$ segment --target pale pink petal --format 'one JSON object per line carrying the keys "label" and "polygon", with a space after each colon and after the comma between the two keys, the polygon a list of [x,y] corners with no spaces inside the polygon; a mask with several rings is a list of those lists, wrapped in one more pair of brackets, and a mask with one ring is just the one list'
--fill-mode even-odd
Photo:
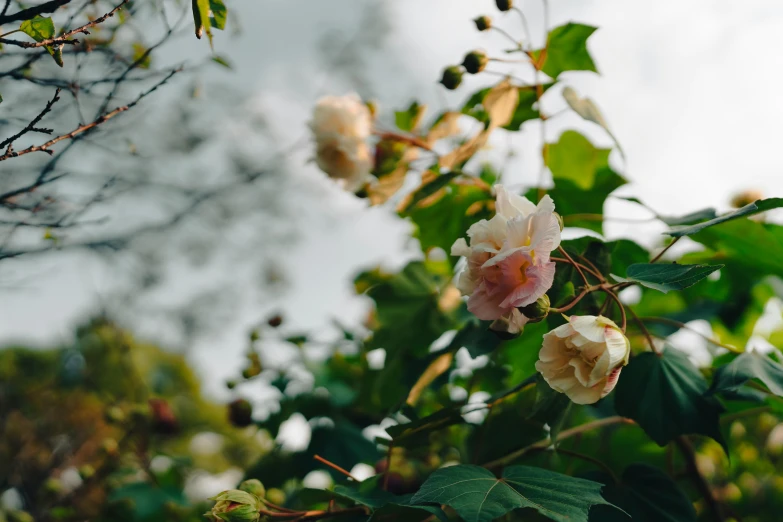
{"label": "pale pink petal", "polygon": [[602,393],[601,397],[604,397],[610,393],[614,388],[619,380],[619,376],[622,369],[622,367],[617,367],[607,378]]}
{"label": "pale pink petal", "polygon": [[556,331],[551,331],[543,336],[543,341],[542,346],[539,352],[539,361],[546,362],[558,361],[566,357],[564,343],[553,333]]}
{"label": "pale pink petal", "polygon": [[575,334],[577,332],[573,328],[570,323],[566,323],[545,334],[544,339],[548,335],[552,334],[562,339],[566,338]]}
{"label": "pale pink petal", "polygon": [[548,253],[556,249],[560,245],[561,237],[560,225],[554,215],[550,213],[541,213],[537,212],[530,217],[530,237],[527,242],[536,252],[541,254]]}
{"label": "pale pink petal", "polygon": [[503,186],[498,184],[494,186],[497,195],[496,206],[497,213],[508,219],[518,216],[526,216],[535,211],[536,206],[525,198],[516,194],[510,192]]}
{"label": "pale pink petal", "polygon": [[[574,368],[574,374],[580,385],[587,387],[592,387],[595,383],[591,374],[593,368],[583,359],[579,357],[575,357],[569,361],[569,365]],[[603,378],[604,376],[599,377]]]}
{"label": "pale pink petal", "polygon": [[581,386],[575,386],[566,392],[570,399],[576,404],[584,405],[596,403],[602,396],[602,389],[595,387],[586,388]]}
{"label": "pale pink petal", "polygon": [[467,309],[481,320],[494,320],[499,318],[505,313],[511,310],[501,308],[499,304],[503,301],[503,296],[489,289],[486,281],[482,281],[473,292],[468,300]]}
{"label": "pale pink petal", "polygon": [[454,243],[451,248],[451,256],[469,256],[472,251],[468,245],[464,238],[458,238]]}

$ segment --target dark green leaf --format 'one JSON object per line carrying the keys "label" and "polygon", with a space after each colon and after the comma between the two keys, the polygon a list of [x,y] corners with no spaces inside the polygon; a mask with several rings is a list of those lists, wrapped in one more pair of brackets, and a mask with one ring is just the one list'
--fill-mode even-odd
{"label": "dark green leaf", "polygon": [[415,446],[422,442],[426,444],[429,440],[429,434],[433,432],[455,424],[462,424],[464,420],[461,414],[460,408],[445,408],[425,417],[408,423],[391,426],[386,429],[387,433],[391,436],[395,447],[402,447]]}
{"label": "dark green leaf", "polygon": [[533,52],[535,59],[539,59],[542,52],[546,52],[542,71],[553,78],[557,78],[561,73],[566,71],[581,70],[598,72],[587,48],[587,39],[596,31],[596,27],[575,23],[568,23],[551,30],[548,36],[545,50]]}
{"label": "dark green leaf", "polygon": [[715,371],[711,388],[711,392],[735,391],[751,379],[759,379],[772,393],[783,398],[783,366],[764,355],[754,351],[741,354],[730,363],[719,368]]}
{"label": "dark green leaf", "polygon": [[675,226],[686,225],[705,220],[710,220],[716,217],[716,212],[714,208],[706,208],[701,210],[693,212],[683,216],[672,217],[659,215],[657,217],[667,225],[673,227]]}
{"label": "dark green leaf", "polygon": [[732,212],[727,213],[713,219],[692,226],[676,227],[665,233],[671,236],[676,237],[695,234],[706,228],[742,217],[746,217],[769,210],[783,207],[783,198],[769,198],[754,202]]}
{"label": "dark green leaf", "polygon": [[490,321],[482,321],[472,318],[455,336],[450,345],[449,349],[457,350],[462,347],[466,347],[472,358],[491,353],[500,345],[501,341],[497,334],[489,330]]}
{"label": "dark green leaf", "polygon": [[752,278],[756,280],[766,274],[783,276],[783,227],[779,225],[761,223],[746,219],[739,219],[701,230],[690,238],[708,247],[720,256],[728,265],[729,261],[742,268],[742,272],[753,271]]}
{"label": "dark green leaf", "polygon": [[711,437],[727,449],[719,425],[719,417],[724,409],[716,398],[707,394],[708,388],[705,379],[684,354],[672,348],[667,348],[661,356],[648,352],[634,357],[622,372],[614,394],[615,406],[618,414],[635,420],[655,442],[662,446],[678,436],[686,434],[701,434]]}
{"label": "dark green leaf", "polygon": [[572,403],[567,395],[553,390],[539,374],[536,383],[536,400],[530,417],[535,420],[539,420],[547,424],[550,428],[549,436],[552,441],[556,441],[560,430]]}
{"label": "dark green leaf", "polygon": [[568,130],[561,135],[557,143],[549,145],[549,151],[547,157],[547,165],[550,169],[557,185],[557,179],[567,179],[583,190],[592,189],[595,179],[596,172],[600,166],[607,165],[610,149],[599,149],[593,146],[588,139],[576,131]]}
{"label": "dark green leaf", "polygon": [[408,352],[424,355],[428,353],[429,346],[444,332],[454,326],[452,322],[439,308],[439,286],[442,281],[428,271],[425,264],[421,262],[411,262],[399,274],[387,275],[376,272],[364,273],[357,278],[355,283],[358,291],[365,289],[368,296],[376,302],[376,318],[378,325],[367,348],[383,348],[387,350],[387,361],[395,351]]}
{"label": "dark green leaf", "polygon": [[605,484],[604,495],[608,501],[625,511],[627,515],[617,510],[603,506],[597,506],[590,511],[590,522],[696,522],[697,514],[690,500],[670,477],[656,467],[641,463],[629,465],[623,473],[620,484],[615,484],[612,478],[606,473],[590,473],[589,478],[599,480]]}
{"label": "dark green leaf", "polygon": [[502,516],[516,508],[533,508],[546,517],[559,522],[586,522],[590,506],[608,504],[600,495],[601,485],[595,482],[571,477],[543,469],[524,466],[512,466],[505,469],[502,478],[498,479],[487,469],[470,465],[458,465],[439,469],[430,476],[411,500],[412,504],[421,503],[445,504],[451,507],[467,522],[488,522]]}
{"label": "dark green leaf", "polygon": [[212,15],[210,21],[211,26],[222,31],[225,27],[227,14],[227,9],[222,0],[209,0],[209,7]]}
{"label": "dark green leaf", "polygon": [[717,270],[721,269],[725,265],[692,265],[639,263],[628,266],[626,278],[612,276],[620,282],[635,282],[647,287],[666,293],[671,290],[681,290],[695,284]]}

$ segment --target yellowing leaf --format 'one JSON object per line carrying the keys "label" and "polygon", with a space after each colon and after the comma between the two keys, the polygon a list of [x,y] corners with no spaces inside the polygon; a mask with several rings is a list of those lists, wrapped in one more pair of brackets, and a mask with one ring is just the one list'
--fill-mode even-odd
{"label": "yellowing leaf", "polygon": [[490,129],[504,126],[511,122],[513,116],[519,100],[519,88],[513,85],[506,79],[499,83],[488,92],[482,102],[489,117],[489,125]]}

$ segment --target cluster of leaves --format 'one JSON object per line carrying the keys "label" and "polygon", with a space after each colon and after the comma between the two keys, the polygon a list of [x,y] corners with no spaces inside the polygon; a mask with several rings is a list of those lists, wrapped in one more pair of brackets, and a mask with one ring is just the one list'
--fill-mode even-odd
{"label": "cluster of leaves", "polygon": [[[534,186],[525,194],[532,202],[549,193],[566,224],[600,234],[564,241],[555,281],[548,294],[553,307],[567,306],[573,315],[605,315],[624,325],[634,353],[613,394],[591,406],[576,406],[537,377],[534,366],[543,335],[565,321],[558,313],[527,325],[519,338],[502,339],[468,312],[453,284],[457,259],[443,255],[472,224],[495,213],[492,186],[502,176],[486,165],[476,173],[470,161],[494,131],[517,132],[528,122],[546,122],[539,100],[575,71],[597,71],[586,44],[595,27],[571,23],[551,29],[543,49],[517,47],[507,52],[526,56],[538,79],[536,85],[517,85],[512,76],[470,95],[460,111],[445,112],[425,126],[425,107],[415,102],[395,115],[396,131],[382,133],[376,152],[375,178],[365,191],[374,205],[388,201],[402,186],[415,160],[433,153],[435,162],[422,173],[420,185],[398,201],[397,212],[413,224],[425,259],[411,262],[398,273],[368,271],[355,278],[356,290],[372,299],[375,307],[366,324],[370,335],[347,331],[332,347],[334,355],[314,367],[314,392],[288,395],[285,372],[274,381],[283,393],[281,410],[258,424],[274,434],[293,413],[303,413],[314,433],[308,449],[297,453],[278,452],[274,459],[262,459],[247,475],[288,489],[291,518],[307,509],[358,520],[516,520],[597,521],[724,520],[737,506],[706,478],[693,447],[720,448],[722,460],[734,451],[724,431],[729,421],[766,411],[774,417],[782,413],[783,366],[776,352],[768,356],[744,350],[768,299],[780,295],[781,266],[775,249],[783,244],[783,228],[753,216],[783,206],[783,199],[758,200],[725,215],[708,208],[677,217],[654,215],[670,229],[664,251],[685,236],[702,248],[675,261],[654,254],[632,240],[602,240],[605,200],[628,181],[609,163],[610,149],[597,148],[578,130],[568,130],[542,148],[542,159],[551,174],[554,187]],[[709,322],[715,337],[706,338],[716,353],[711,366],[698,368],[687,355],[695,349],[669,337],[695,319]],[[296,487],[311,470],[326,468],[338,482],[358,463],[375,465],[377,476],[318,492]],[[567,105],[586,121],[610,131],[595,103],[567,88],[562,91]],[[459,121],[467,117],[484,124],[482,129],[440,154],[442,144],[460,133]],[[619,301],[614,294],[632,286],[642,295],[633,305]],[[380,425],[386,432],[371,443],[360,434]],[[443,74],[449,89],[458,86],[454,67]],[[373,362],[382,352],[383,366]]]}
{"label": "cluster of leaves", "polygon": [[[0,469],[0,490],[15,489],[29,515],[12,512],[1,515],[17,521],[28,515],[39,521],[120,520],[135,522],[158,520],[166,512],[170,520],[199,520],[206,504],[193,507],[184,494],[185,478],[194,470],[216,473],[258,458],[263,450],[250,436],[233,430],[222,407],[202,399],[197,378],[181,356],[167,353],[156,346],[138,342],[126,332],[104,319],[97,319],[79,329],[72,344],[47,350],[9,346],[0,351],[0,457],[5,464]],[[223,450],[211,453],[197,453],[190,450],[192,436],[205,432],[223,438]],[[167,466],[150,465],[154,460],[167,462]]]}

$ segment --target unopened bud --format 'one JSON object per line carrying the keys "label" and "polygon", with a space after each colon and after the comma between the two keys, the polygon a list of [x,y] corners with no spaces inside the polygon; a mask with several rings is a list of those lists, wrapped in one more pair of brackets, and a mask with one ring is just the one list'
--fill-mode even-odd
{"label": "unopened bud", "polygon": [[561,232],[563,231],[564,227],[564,221],[562,216],[556,212],[554,213],[553,213],[558,222]]}
{"label": "unopened bud", "polygon": [[277,314],[268,319],[268,323],[270,327],[276,328],[280,326],[283,322],[283,317],[279,314]]}
{"label": "unopened bud", "polygon": [[209,499],[215,501],[216,503],[212,510],[204,515],[211,517],[216,521],[235,522],[256,522],[260,520],[260,511],[263,507],[263,504],[259,498],[247,492],[238,490],[229,490]]}
{"label": "unopened bud", "polygon": [[513,6],[513,0],[496,0],[496,4],[498,9],[501,11],[509,11]]}
{"label": "unopened bud", "polygon": [[153,428],[157,433],[166,434],[172,434],[177,432],[179,428],[179,423],[173,410],[167,401],[163,399],[151,399],[148,401],[152,414]]}
{"label": "unopened bud", "polygon": [[514,309],[511,313],[492,322],[489,328],[492,331],[502,340],[509,340],[518,337],[522,332],[527,321],[527,318],[518,310]]}
{"label": "unopened bud", "polygon": [[105,418],[108,423],[113,424],[120,424],[125,421],[126,417],[124,410],[118,406],[110,406],[105,412]]}
{"label": "unopened bud", "polygon": [[284,491],[280,489],[276,488],[270,488],[266,493],[266,499],[270,502],[276,505],[281,506],[285,504],[287,497]]}
{"label": "unopened bud", "polygon": [[258,330],[255,329],[250,332],[249,336],[250,342],[254,342],[260,339],[260,334]]}
{"label": "unopened bud", "polygon": [[443,86],[450,90],[454,90],[459,87],[462,81],[463,71],[459,66],[451,66],[444,69],[442,78],[440,82]]}
{"label": "unopened bud", "polygon": [[114,439],[110,438],[107,438],[102,441],[101,446],[101,450],[107,455],[113,457],[119,455],[119,446],[118,442]]}
{"label": "unopened bud", "polygon": [[250,479],[244,481],[239,485],[239,489],[243,491],[247,492],[259,498],[264,498],[266,494],[265,488],[261,482],[257,479]]}
{"label": "unopened bud", "polygon": [[549,312],[550,306],[550,298],[545,294],[535,302],[529,305],[519,308],[519,310],[524,316],[528,318],[528,322],[539,322],[546,318]]}
{"label": "unopened bud", "polygon": [[252,422],[252,406],[246,399],[237,399],[229,404],[228,411],[229,420],[231,424],[237,427],[244,427],[249,426]]}
{"label": "unopened bud", "polygon": [[492,26],[492,22],[490,17],[486,16],[482,16],[475,19],[474,22],[476,26],[479,31],[484,31],[489,30]]}
{"label": "unopened bud", "polygon": [[736,208],[741,208],[758,200],[763,199],[763,195],[760,191],[756,190],[747,190],[736,194],[732,197],[731,201],[731,205]]}
{"label": "unopened bud", "polygon": [[91,478],[95,475],[95,468],[88,464],[86,464],[79,467],[78,472],[82,480],[87,480]]}
{"label": "unopened bud", "polygon": [[471,74],[476,74],[484,70],[490,59],[482,51],[472,51],[466,55],[462,64],[467,72]]}
{"label": "unopened bud", "polygon": [[237,384],[236,380],[230,379],[231,380],[227,380],[225,384],[227,388],[227,389],[231,390],[235,388]]}

